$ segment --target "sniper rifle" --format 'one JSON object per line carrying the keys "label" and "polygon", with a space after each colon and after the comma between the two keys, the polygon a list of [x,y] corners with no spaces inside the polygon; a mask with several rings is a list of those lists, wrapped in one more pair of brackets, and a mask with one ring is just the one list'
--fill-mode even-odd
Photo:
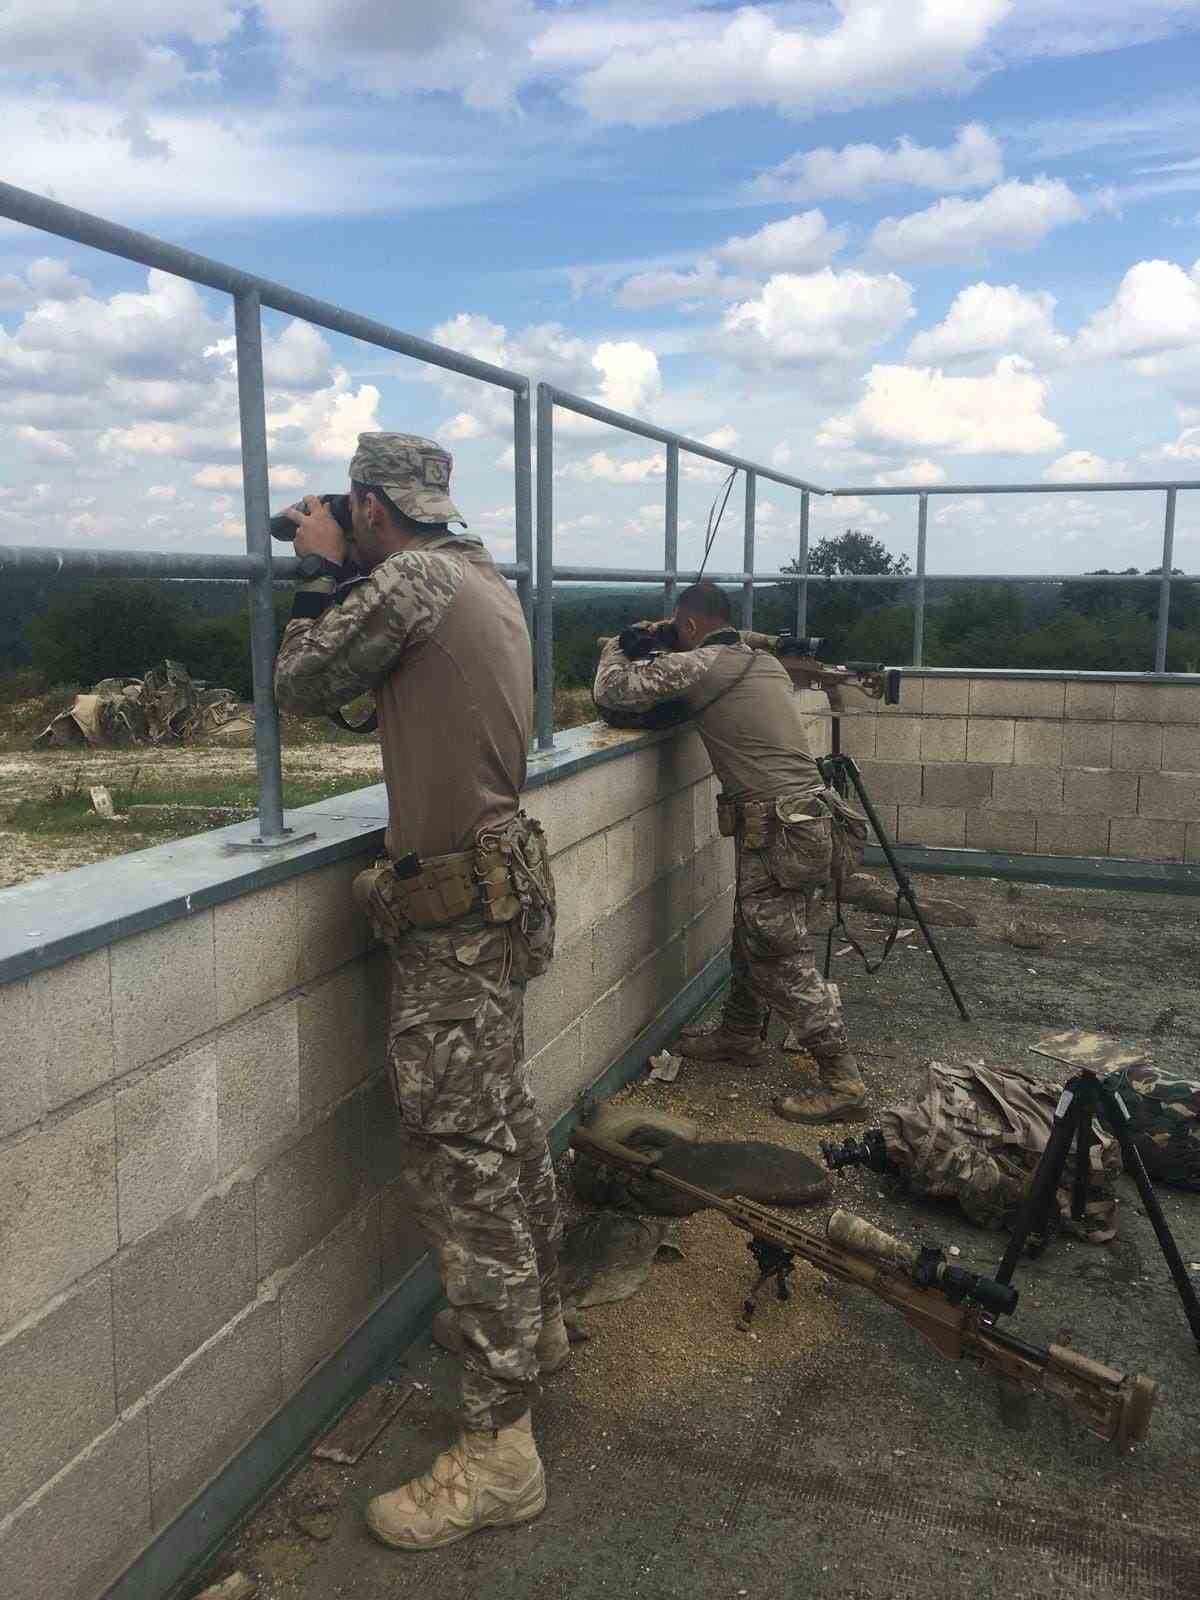
{"label": "sniper rifle", "polygon": [[1061,1398],[1091,1432],[1125,1450],[1146,1439],[1158,1383],[1142,1375],[1128,1376],[1063,1345],[1042,1348],[996,1329],[994,1317],[1014,1311],[1019,1296],[1014,1287],[949,1264],[940,1248],[911,1246],[841,1209],[830,1215],[824,1236],[739,1197],[725,1198],[658,1169],[659,1152],[640,1152],[597,1135],[580,1125],[571,1136],[572,1148],[593,1160],[637,1177],[664,1184],[703,1202],[750,1235],[749,1246],[761,1273],[745,1302],[739,1328],[749,1327],[760,1291],[773,1280],[780,1301],[791,1298],[787,1281],[798,1257],[838,1281],[865,1288],[896,1310],[938,1353],[951,1360],[971,1358],[1009,1384]]}

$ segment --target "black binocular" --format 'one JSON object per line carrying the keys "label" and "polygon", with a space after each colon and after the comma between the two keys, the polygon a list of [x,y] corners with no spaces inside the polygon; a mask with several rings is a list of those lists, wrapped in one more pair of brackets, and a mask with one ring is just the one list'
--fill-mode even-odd
{"label": "black binocular", "polygon": [[[347,492],[339,494],[322,494],[315,497],[326,507],[345,535],[349,536],[352,531],[352,522],[350,496]],[[294,541],[298,530],[298,525],[284,513],[271,517],[269,524],[270,535],[275,539],[283,541]]]}
{"label": "black binocular", "polygon": [[640,626],[623,628],[618,635],[618,647],[629,660],[642,660],[662,651],[678,649],[680,641],[675,623],[668,621],[651,627]]}

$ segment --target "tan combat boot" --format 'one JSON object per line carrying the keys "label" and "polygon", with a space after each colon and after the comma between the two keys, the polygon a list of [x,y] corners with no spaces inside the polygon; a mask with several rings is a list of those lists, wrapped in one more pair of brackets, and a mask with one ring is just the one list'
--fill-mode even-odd
{"label": "tan combat boot", "polygon": [[[555,1374],[566,1365],[570,1355],[568,1336],[561,1313],[544,1322],[535,1349],[535,1353],[541,1373]],[[459,1319],[453,1307],[447,1307],[438,1313],[433,1320],[431,1331],[434,1342],[455,1355],[463,1354],[463,1341]]]}
{"label": "tan combat boot", "polygon": [[370,1502],[365,1516],[369,1530],[383,1543],[395,1549],[426,1550],[456,1542],[481,1529],[523,1523],[536,1517],[546,1506],[545,1475],[532,1434],[529,1412],[512,1425],[487,1432],[463,1431],[455,1445],[438,1456],[427,1473]]}
{"label": "tan combat boot", "polygon": [[693,1032],[686,1029],[680,1036],[676,1047],[679,1054],[690,1060],[731,1063],[738,1065],[755,1065],[769,1060],[769,1050],[758,1029],[750,1030],[737,1029],[722,1022],[715,1030],[708,1032]]}
{"label": "tan combat boot", "polygon": [[831,1122],[855,1122],[865,1120],[867,1091],[853,1053],[845,1046],[826,1052],[812,1051],[820,1079],[820,1087],[809,1092],[777,1099],[772,1106],[776,1113],[788,1121],[811,1124]]}

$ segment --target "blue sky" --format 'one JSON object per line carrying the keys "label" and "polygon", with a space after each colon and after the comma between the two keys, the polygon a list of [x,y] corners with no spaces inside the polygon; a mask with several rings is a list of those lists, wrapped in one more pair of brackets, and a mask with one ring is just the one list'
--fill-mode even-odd
{"label": "blue sky", "polygon": [[[160,0],[150,19],[142,0],[13,0],[0,14],[7,179],[827,484],[1200,478],[1200,0],[796,0],[740,7],[679,0],[398,0]],[[0,224],[0,540],[223,549],[242,540],[229,303],[17,226]],[[435,433],[456,453],[455,491],[471,523],[502,556],[512,553],[508,399],[275,318],[268,325],[269,418],[276,500],[339,484],[358,429],[383,426]],[[1048,571],[1156,563],[1161,532],[1161,496],[1089,496],[932,500],[930,569]],[[653,566],[661,553],[662,452],[595,427],[562,429],[556,495],[561,559]],[[895,549],[912,549],[916,510],[906,501],[817,502],[815,531],[865,526]],[[764,486],[759,499],[764,565],[795,552],[798,498]],[[683,557],[695,550],[719,474],[698,466],[682,483]],[[1200,567],[1200,492],[1181,496],[1176,564]],[[731,508],[717,561],[735,565],[741,524]]]}

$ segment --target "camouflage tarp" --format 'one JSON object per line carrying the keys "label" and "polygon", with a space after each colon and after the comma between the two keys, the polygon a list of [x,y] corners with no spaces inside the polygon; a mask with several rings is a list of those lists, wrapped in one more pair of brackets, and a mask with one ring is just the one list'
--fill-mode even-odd
{"label": "camouflage tarp", "polygon": [[70,709],[58,715],[34,741],[35,746],[87,745],[97,747],[189,741],[201,735],[253,728],[252,714],[240,704],[232,690],[195,684],[184,665],[167,659],[141,678],[106,678],[97,683],[90,693],[78,696]]}
{"label": "camouflage tarp", "polygon": [[1170,1076],[1146,1062],[1123,1068],[1109,1079],[1130,1113],[1134,1142],[1152,1180],[1200,1192],[1200,1082]]}
{"label": "camouflage tarp", "polygon": [[[883,1113],[880,1120],[889,1158],[915,1194],[957,1200],[967,1218],[981,1226],[1001,1228],[1011,1223],[1048,1141],[1062,1086],[1011,1069],[1002,1071],[981,1065],[956,1066],[930,1061],[925,1092],[919,1100]],[[1058,1190],[1058,1208],[1062,1224],[1098,1243],[1115,1236],[1117,1203],[1113,1185],[1122,1168],[1114,1138],[1094,1123],[1085,1222],[1077,1225],[1070,1218],[1075,1159],[1073,1148]]]}

